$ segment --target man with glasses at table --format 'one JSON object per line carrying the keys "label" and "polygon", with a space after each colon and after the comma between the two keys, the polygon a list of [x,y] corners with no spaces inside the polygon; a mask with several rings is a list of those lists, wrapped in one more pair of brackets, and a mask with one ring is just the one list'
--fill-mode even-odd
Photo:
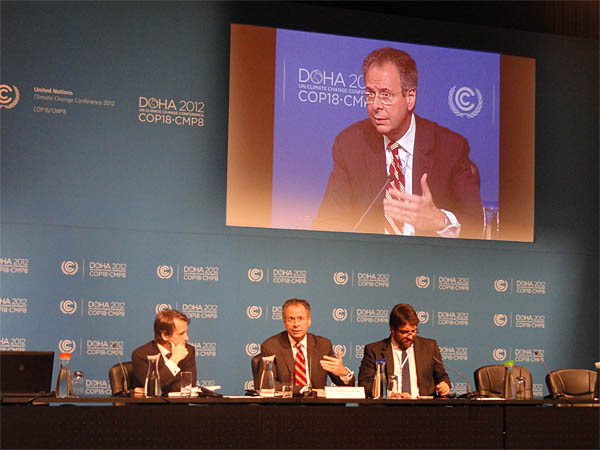
{"label": "man with glasses at table", "polygon": [[[331,341],[324,337],[315,335],[307,332],[311,324],[311,311],[309,301],[294,298],[286,301],[282,307],[282,315],[285,331],[266,339],[261,345],[261,355],[266,356],[275,355],[274,368],[274,377],[278,390],[283,380],[289,381],[294,376],[294,391],[298,392],[305,386],[317,389],[323,389],[326,384],[328,375],[335,384],[340,386],[349,385],[354,386],[355,382],[354,373],[344,366],[340,354],[334,355]],[[255,386],[259,386],[260,374],[257,375],[259,379],[255,381]]]}
{"label": "man with glasses at table", "polygon": [[397,375],[399,380],[399,392],[393,394],[394,397],[405,398],[415,398],[434,395],[445,396],[450,393],[450,380],[443,366],[440,351],[435,340],[418,336],[418,317],[412,306],[408,304],[398,304],[391,309],[389,323],[391,335],[385,339],[365,346],[364,353],[359,372],[359,386],[364,386],[367,395],[372,395],[373,381],[376,371],[376,360],[386,359],[386,373],[388,381],[392,375]]}
{"label": "man with glasses at table", "polygon": [[365,96],[368,118],[349,126],[337,136],[332,149],[333,167],[313,228],[328,231],[351,231],[405,235],[424,235],[450,237],[481,237],[483,217],[477,168],[469,158],[469,145],[465,138],[433,122],[415,115],[418,77],[416,63],[406,52],[391,48],[383,48],[371,52],[364,61],[362,69],[366,85]]}

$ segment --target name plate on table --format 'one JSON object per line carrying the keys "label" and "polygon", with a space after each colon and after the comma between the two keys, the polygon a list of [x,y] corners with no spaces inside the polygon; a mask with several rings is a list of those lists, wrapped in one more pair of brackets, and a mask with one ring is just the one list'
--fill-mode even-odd
{"label": "name plate on table", "polygon": [[344,386],[325,386],[325,399],[365,399],[365,392],[364,387]]}

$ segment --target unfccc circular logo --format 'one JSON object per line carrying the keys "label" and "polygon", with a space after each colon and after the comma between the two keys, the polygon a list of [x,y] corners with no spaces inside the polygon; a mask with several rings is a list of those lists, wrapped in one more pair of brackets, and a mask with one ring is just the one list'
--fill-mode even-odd
{"label": "unfccc circular logo", "polygon": [[[480,113],[483,105],[483,100],[481,92],[476,87],[475,91],[469,87],[464,86],[457,89],[455,85],[449,90],[448,99],[448,104],[453,113],[459,117],[475,118]],[[476,104],[474,101],[476,96]]]}
{"label": "unfccc circular logo", "polygon": [[159,265],[156,270],[157,276],[161,279],[170,279],[172,276],[174,272],[173,267],[169,265]]}
{"label": "unfccc circular logo", "polygon": [[493,356],[494,360],[498,361],[502,361],[505,360],[506,356],[506,350],[502,348],[497,348],[493,350]]}
{"label": "unfccc circular logo", "polygon": [[508,284],[507,280],[495,280],[494,285],[495,290],[498,292],[506,292],[508,288]]}
{"label": "unfccc circular logo", "polygon": [[258,268],[252,268],[248,270],[248,277],[251,282],[259,282],[263,279],[264,273],[262,269]]}
{"label": "unfccc circular logo", "polygon": [[247,390],[254,390],[254,381],[252,380],[247,380],[249,381],[245,381],[244,385],[244,389]]}
{"label": "unfccc circular logo", "polygon": [[416,276],[416,286],[419,288],[424,289],[429,287],[430,283],[430,279],[427,275]]}
{"label": "unfccc circular logo", "polygon": [[71,300],[67,299],[61,301],[59,306],[60,310],[63,314],[68,314],[70,315],[75,313],[77,309],[77,303]]}
{"label": "unfccc circular logo", "polygon": [[156,315],[157,314],[166,310],[171,310],[172,308],[170,304],[157,304],[155,308]]}
{"label": "unfccc circular logo", "polygon": [[247,307],[247,316],[251,319],[259,319],[262,315],[263,311],[261,306],[255,305],[251,305]]}
{"label": "unfccc circular logo", "polygon": [[507,323],[508,318],[506,314],[499,313],[494,315],[493,321],[496,326],[501,327],[505,326]]}
{"label": "unfccc circular logo", "polygon": [[332,311],[332,315],[335,321],[345,321],[347,317],[347,310],[343,308],[334,308]]}
{"label": "unfccc circular logo", "polygon": [[337,358],[338,353],[343,358],[346,354],[346,352],[347,350],[345,345],[338,344],[333,347],[333,351]]}
{"label": "unfccc circular logo", "polygon": [[333,276],[333,279],[336,285],[342,286],[347,284],[348,280],[348,273],[344,272],[335,272]]}
{"label": "unfccc circular logo", "polygon": [[71,353],[75,351],[76,347],[76,343],[74,340],[68,339],[64,339],[60,341],[59,342],[58,347],[60,352],[64,352]]}
{"label": "unfccc circular logo", "polygon": [[61,266],[61,271],[66,275],[75,275],[78,271],[78,264],[76,261],[72,261],[68,260],[69,261],[62,261]]}
{"label": "unfccc circular logo", "polygon": [[19,101],[20,95],[18,88],[14,85],[12,86],[5,84],[0,84],[0,108],[12,109]]}
{"label": "unfccc circular logo", "polygon": [[429,321],[429,312],[425,311],[418,311],[417,314],[418,320],[419,318],[419,323],[425,324],[426,323]]}
{"label": "unfccc circular logo", "polygon": [[256,343],[248,343],[245,348],[247,356],[255,356],[259,354],[260,352],[260,345]]}

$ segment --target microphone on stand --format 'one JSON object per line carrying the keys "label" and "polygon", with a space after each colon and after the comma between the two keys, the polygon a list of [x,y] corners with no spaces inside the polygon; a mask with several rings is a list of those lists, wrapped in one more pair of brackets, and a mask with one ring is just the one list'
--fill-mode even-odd
{"label": "microphone on stand", "polygon": [[116,343],[112,344],[113,349],[115,349],[114,353],[116,356],[118,360],[121,370],[123,377],[123,390],[118,393],[117,394],[117,395],[124,396],[128,396],[130,395],[128,383],[128,376],[127,371],[123,365],[121,359],[117,350],[116,349]]}
{"label": "microphone on stand", "polygon": [[355,232],[373,206],[384,191],[392,178],[392,175],[388,175],[383,185],[371,202],[367,208],[353,227],[352,232]]}
{"label": "microphone on stand", "polygon": [[434,356],[433,360],[441,364],[443,367],[448,369],[457,375],[465,381],[467,385],[467,391],[466,393],[459,396],[459,398],[467,398],[469,399],[477,395],[477,393],[471,391],[471,386],[469,381],[468,378],[461,374],[461,373],[445,364],[441,360]]}

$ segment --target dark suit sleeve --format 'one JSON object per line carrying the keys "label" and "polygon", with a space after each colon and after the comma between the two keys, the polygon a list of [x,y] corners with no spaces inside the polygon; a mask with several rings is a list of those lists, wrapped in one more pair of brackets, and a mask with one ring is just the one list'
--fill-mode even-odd
{"label": "dark suit sleeve", "polygon": [[365,392],[368,397],[372,395],[373,381],[375,374],[375,362],[377,358],[376,356],[375,347],[373,344],[365,345],[364,351],[364,355],[360,366],[358,380],[358,385],[365,387]]}
{"label": "dark suit sleeve", "polygon": [[134,378],[134,386],[131,388],[140,387],[144,387],[148,365],[147,359],[147,355],[143,352],[142,347],[135,349],[132,353],[133,370]]}
{"label": "dark suit sleeve", "polygon": [[436,341],[434,341],[434,348],[433,371],[433,378],[436,385],[443,381],[447,383],[450,388],[451,386],[451,382],[449,377],[445,370],[443,365],[438,361],[442,361],[441,353]]}
{"label": "dark suit sleeve", "polygon": [[325,193],[318,211],[317,217],[313,223],[313,229],[332,231],[351,231],[354,223],[357,219],[357,215],[353,210],[351,201],[352,183],[350,172],[346,167],[342,155],[342,148],[339,135],[335,140],[332,149],[333,168],[329,178]]}

